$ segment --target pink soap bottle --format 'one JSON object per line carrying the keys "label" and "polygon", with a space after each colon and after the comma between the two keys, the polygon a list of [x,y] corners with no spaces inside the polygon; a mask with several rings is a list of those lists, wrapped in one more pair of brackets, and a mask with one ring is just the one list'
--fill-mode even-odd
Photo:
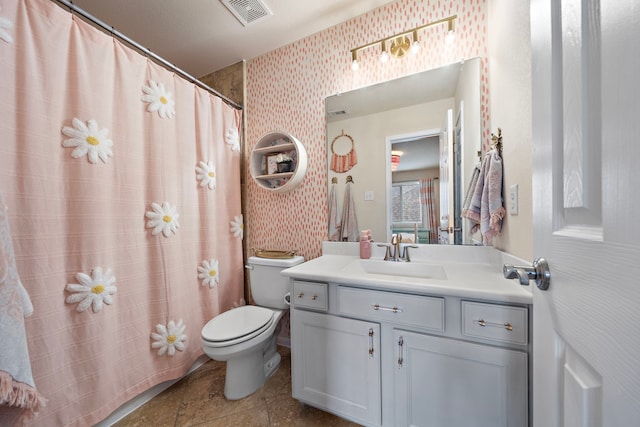
{"label": "pink soap bottle", "polygon": [[371,239],[369,230],[362,230],[360,237],[360,259],[369,259],[371,256]]}

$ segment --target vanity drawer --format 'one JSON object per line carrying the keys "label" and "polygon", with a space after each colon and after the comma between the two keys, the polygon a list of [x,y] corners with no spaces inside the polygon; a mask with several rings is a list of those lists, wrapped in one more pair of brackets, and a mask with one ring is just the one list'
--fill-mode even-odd
{"label": "vanity drawer", "polygon": [[338,310],[340,314],[384,322],[390,322],[430,329],[444,332],[444,298],[440,298],[396,293],[338,286]]}
{"label": "vanity drawer", "polygon": [[328,307],[328,296],[327,285],[326,283],[312,282],[308,282],[293,280],[293,291],[291,295],[291,302],[293,306],[307,308],[324,311],[327,311]]}
{"label": "vanity drawer", "polygon": [[462,334],[466,336],[481,338],[509,343],[520,344],[527,344],[528,340],[528,312],[527,308],[493,304],[489,304],[467,301],[462,301]]}

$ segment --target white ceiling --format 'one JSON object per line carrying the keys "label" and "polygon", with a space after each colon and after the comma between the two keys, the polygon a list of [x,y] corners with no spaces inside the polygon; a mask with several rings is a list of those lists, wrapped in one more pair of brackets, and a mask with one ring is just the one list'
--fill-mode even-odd
{"label": "white ceiling", "polygon": [[[377,113],[434,101],[447,98],[454,97],[462,66],[462,62],[447,65],[434,69],[399,78],[329,97],[325,102],[327,117],[329,123]],[[348,114],[335,115],[336,112],[345,112]]]}
{"label": "white ceiling", "polygon": [[126,36],[195,77],[200,77],[223,68],[244,59],[248,60],[363,14],[392,0],[322,0],[318,1],[296,0],[263,0],[273,15],[244,26],[236,18],[219,0],[73,0],[74,4]]}

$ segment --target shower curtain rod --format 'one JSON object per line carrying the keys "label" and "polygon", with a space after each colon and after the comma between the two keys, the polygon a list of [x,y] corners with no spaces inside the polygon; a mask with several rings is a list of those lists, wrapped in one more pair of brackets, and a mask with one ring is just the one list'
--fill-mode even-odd
{"label": "shower curtain rod", "polygon": [[52,0],[63,5],[79,15],[85,18],[94,24],[101,28],[147,55],[166,67],[198,86],[218,97],[231,106],[239,110],[243,110],[243,107],[191,75],[166,60],[133,40],[77,6],[68,0]]}

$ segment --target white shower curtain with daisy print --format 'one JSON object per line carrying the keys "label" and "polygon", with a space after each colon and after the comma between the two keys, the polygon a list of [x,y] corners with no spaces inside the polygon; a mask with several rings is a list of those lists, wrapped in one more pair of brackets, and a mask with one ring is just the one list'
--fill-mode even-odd
{"label": "white shower curtain with daisy print", "polygon": [[[33,315],[25,320],[28,349],[35,387],[49,403],[25,422],[36,426],[91,425],[99,422],[125,402],[161,382],[182,376],[202,354],[199,334],[203,325],[217,314],[243,304],[242,219],[240,197],[240,113],[215,96],[185,80],[81,20],[49,0],[0,0],[0,184],[12,233],[16,268],[33,305]],[[0,405],[0,425],[11,425],[24,408]]]}

